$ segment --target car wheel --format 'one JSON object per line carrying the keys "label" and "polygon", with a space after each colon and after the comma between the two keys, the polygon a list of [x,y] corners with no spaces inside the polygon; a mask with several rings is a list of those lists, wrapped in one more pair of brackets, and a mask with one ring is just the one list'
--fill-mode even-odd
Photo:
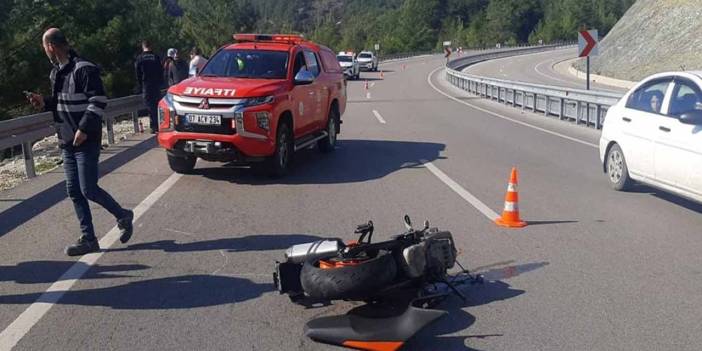
{"label": "car wheel", "polygon": [[338,124],[338,112],[336,112],[336,108],[332,107],[330,110],[328,117],[326,130],[327,134],[328,134],[326,138],[320,139],[318,142],[318,148],[323,152],[329,152],[334,151],[336,145],[338,132],[337,128]]}
{"label": "car wheel", "polygon": [[274,155],[267,159],[264,166],[268,175],[274,177],[280,177],[285,175],[288,173],[294,152],[293,147],[294,144],[292,132],[287,122],[282,122],[278,127],[276,135],[276,146]]}
{"label": "car wheel", "polygon": [[619,145],[615,143],[609,150],[606,157],[606,165],[605,165],[607,174],[610,184],[614,189],[619,191],[629,189],[633,183],[628,173],[628,169],[624,155]]}
{"label": "car wheel", "polygon": [[192,172],[196,163],[197,159],[196,157],[189,156],[183,157],[173,156],[175,155],[167,155],[169,165],[172,170],[177,173],[182,174],[188,174]]}

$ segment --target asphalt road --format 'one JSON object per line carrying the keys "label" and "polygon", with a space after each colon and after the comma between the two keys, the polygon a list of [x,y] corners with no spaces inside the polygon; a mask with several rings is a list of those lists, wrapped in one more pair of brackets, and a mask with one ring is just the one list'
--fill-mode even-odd
{"label": "asphalt road", "polygon": [[[386,64],[384,81],[369,73],[369,96],[360,82],[349,82],[349,102],[337,151],[324,155],[313,149],[299,152],[293,174],[281,180],[260,179],[249,171],[199,161],[195,175],[172,176],[163,151],[146,137],[136,137],[104,161],[101,184],[128,208],[141,204],[135,234],[130,244],[106,246],[92,267],[63,255],[63,246],[77,238],[77,224],[59,171],[0,194],[0,333],[25,330],[14,350],[156,350],[336,350],[303,337],[303,324],[312,317],[343,313],[352,306],[345,302],[315,309],[294,305],[275,291],[270,278],[273,264],[287,246],[329,236],[352,239],[355,225],[373,219],[379,240],[402,231],[401,216],[407,213],[418,223],[427,217],[433,225],[452,231],[461,250],[460,262],[487,277],[485,285],[461,288],[469,298],[467,305],[455,298],[442,305],[450,314],[420,333],[405,346],[409,350],[695,350],[702,344],[702,279],[701,206],[643,186],[628,194],[609,190],[597,153],[598,132],[466,95],[443,82],[440,56]],[[500,213],[511,167],[520,169],[520,211],[530,225],[517,231],[496,227],[487,214],[446,184],[452,181],[494,212]],[[107,212],[96,206],[94,212],[97,233],[108,233],[115,224]],[[73,285],[64,272],[89,267],[88,272]],[[54,292],[44,294],[54,284]]]}
{"label": "asphalt road", "polygon": [[[564,61],[577,57],[577,48],[569,48],[526,55],[486,61],[467,67],[464,71],[468,73],[482,76],[540,84],[559,86],[580,89],[586,89],[586,82],[565,72],[554,69],[554,66]],[[595,82],[591,84],[591,89],[596,90],[602,90],[618,92],[625,92],[628,90]]]}

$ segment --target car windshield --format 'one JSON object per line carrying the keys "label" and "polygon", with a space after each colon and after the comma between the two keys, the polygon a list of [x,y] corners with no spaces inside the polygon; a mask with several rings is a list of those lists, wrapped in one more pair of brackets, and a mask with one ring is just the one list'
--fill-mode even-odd
{"label": "car windshield", "polygon": [[372,56],[371,54],[363,53],[359,55],[359,58],[371,58]]}
{"label": "car windshield", "polygon": [[220,51],[212,57],[199,75],[207,77],[228,77],[258,79],[286,79],[288,64],[288,53],[283,51],[246,50],[230,49]]}
{"label": "car windshield", "polygon": [[338,61],[341,62],[351,62],[353,61],[351,56],[337,56]]}

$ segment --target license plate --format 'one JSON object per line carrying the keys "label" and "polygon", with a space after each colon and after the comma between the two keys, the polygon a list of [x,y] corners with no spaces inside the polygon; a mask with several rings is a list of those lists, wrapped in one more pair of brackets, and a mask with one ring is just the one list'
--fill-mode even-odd
{"label": "license plate", "polygon": [[191,124],[206,125],[221,125],[221,115],[213,115],[191,114],[186,114],[186,118],[187,122]]}

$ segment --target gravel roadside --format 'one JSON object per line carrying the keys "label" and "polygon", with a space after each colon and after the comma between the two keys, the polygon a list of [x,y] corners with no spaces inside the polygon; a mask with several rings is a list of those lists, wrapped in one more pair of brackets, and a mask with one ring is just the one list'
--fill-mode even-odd
{"label": "gravel roadside", "polygon": [[[34,155],[35,165],[35,170],[38,175],[49,172],[60,166],[61,162],[60,150],[58,147],[58,141],[57,136],[53,135],[36,142],[32,147]],[[28,180],[25,174],[24,160],[21,153],[19,155],[0,161],[0,191],[6,190],[14,187]],[[117,144],[134,134],[133,123],[130,119],[125,121],[115,122],[114,127],[115,140]],[[103,147],[107,147],[107,132],[103,128],[103,138],[102,143]],[[140,120],[144,126],[148,126],[149,122],[147,117],[141,117]]]}

